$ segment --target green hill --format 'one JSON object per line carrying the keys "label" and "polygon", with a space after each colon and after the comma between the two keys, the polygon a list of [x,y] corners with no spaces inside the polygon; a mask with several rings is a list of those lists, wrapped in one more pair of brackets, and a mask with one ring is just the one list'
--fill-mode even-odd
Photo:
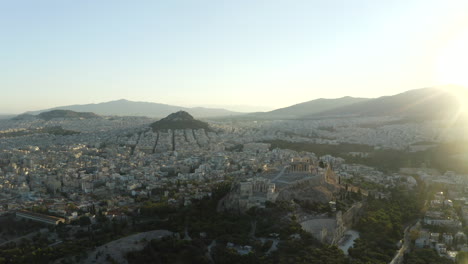
{"label": "green hill", "polygon": [[153,129],[153,131],[161,130],[174,129],[204,129],[209,130],[209,125],[206,123],[195,119],[188,113],[184,111],[178,111],[180,112],[173,113],[162,119],[153,123],[150,125]]}
{"label": "green hill", "polygon": [[95,114],[91,112],[77,112],[69,110],[51,110],[53,111],[44,112],[37,115],[38,118],[46,120],[50,120],[54,118],[63,118],[67,119],[76,118],[83,119],[100,118],[100,116]]}

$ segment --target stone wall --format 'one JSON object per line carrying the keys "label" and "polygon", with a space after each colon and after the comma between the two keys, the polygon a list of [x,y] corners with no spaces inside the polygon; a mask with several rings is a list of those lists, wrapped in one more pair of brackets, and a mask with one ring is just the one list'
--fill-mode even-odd
{"label": "stone wall", "polygon": [[349,209],[344,213],[342,217],[343,221],[343,225],[347,228],[345,229],[349,229],[358,222],[363,212],[363,203],[361,202],[357,202],[359,203],[356,203]]}

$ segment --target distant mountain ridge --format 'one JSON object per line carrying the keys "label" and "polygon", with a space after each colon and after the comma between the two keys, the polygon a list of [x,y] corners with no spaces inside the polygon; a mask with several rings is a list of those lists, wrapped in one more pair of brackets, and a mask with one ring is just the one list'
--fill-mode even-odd
{"label": "distant mountain ridge", "polygon": [[231,111],[223,109],[198,107],[190,108],[158,103],[146,102],[136,102],[122,99],[119,100],[94,104],[73,105],[58,107],[56,107],[49,109],[37,111],[27,112],[27,114],[39,114],[42,112],[53,110],[69,110],[79,112],[92,112],[99,115],[135,116],[144,116],[161,118],[177,111],[185,111],[199,118],[216,117],[234,115],[240,115],[241,113]]}
{"label": "distant mountain ridge", "polygon": [[299,118],[303,116],[322,112],[328,110],[335,109],[335,108],[349,105],[370,100],[366,98],[356,98],[348,96],[342,98],[332,99],[328,99],[322,98],[309,101],[302,103],[296,104],[288,107],[282,108],[267,112],[260,112],[248,114],[248,116],[260,118],[265,119],[292,119]]}
{"label": "distant mountain ridge", "polygon": [[[179,111],[183,111],[198,118],[215,118],[223,119],[227,117],[240,120],[263,120],[300,119],[363,116],[387,116],[414,117],[426,119],[434,119],[449,118],[460,113],[461,109],[468,109],[464,104],[468,104],[467,90],[459,87],[455,89],[444,87],[437,88],[425,88],[410,90],[399,94],[371,99],[367,98],[356,98],[348,96],[334,99],[326,99],[322,98],[301,103],[267,112],[259,112],[246,114],[229,111],[224,109],[206,108],[199,107],[189,108],[157,103],[141,102],[134,102],[126,100],[120,100],[96,104],[74,105],[55,108],[51,110],[69,110],[79,112],[91,112],[100,115],[138,116],[163,117]],[[43,110],[28,113],[18,116],[24,119],[31,118],[31,114],[39,114],[48,110]]]}
{"label": "distant mountain ridge", "polygon": [[[306,115],[302,118],[317,117],[334,117],[357,116],[391,116],[416,117],[426,119],[435,119],[448,118],[460,113],[461,109],[464,108],[463,103],[468,101],[463,89],[452,90],[441,88],[422,88],[404,92],[391,96],[385,96],[370,100],[345,106],[339,107],[318,113]],[[460,97],[465,95],[465,99]]]}

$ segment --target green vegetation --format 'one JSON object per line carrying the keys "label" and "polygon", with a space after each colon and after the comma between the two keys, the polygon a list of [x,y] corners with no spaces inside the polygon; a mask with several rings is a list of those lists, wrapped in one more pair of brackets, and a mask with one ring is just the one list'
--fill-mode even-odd
{"label": "green vegetation", "polygon": [[330,205],[326,203],[311,202],[307,200],[296,200],[295,198],[294,202],[300,205],[301,208],[305,211],[309,213],[327,213],[331,214],[332,212]]}
{"label": "green vegetation", "polygon": [[206,263],[206,264],[211,263],[205,254],[206,248],[202,241],[198,240],[187,241],[185,240],[180,240],[170,237],[165,237],[160,240],[152,240],[142,251],[136,252],[132,252],[127,255],[127,259],[130,264],[149,263],[165,264],[166,263],[197,263],[201,264]]}
{"label": "green vegetation", "polygon": [[255,208],[251,208],[247,213],[256,224],[256,231],[254,235],[260,237],[267,237],[273,233],[277,233],[280,239],[288,239],[291,235],[302,232],[300,225],[294,221],[295,216],[291,217],[286,216],[293,214],[294,210],[294,206],[290,203],[282,201],[282,202],[273,203],[267,202],[265,209]]}
{"label": "green vegetation", "polygon": [[[373,146],[354,144],[341,144],[337,145],[309,143],[305,142],[291,142],[280,140],[264,141],[271,144],[271,148],[292,149],[290,150],[312,152],[320,156],[328,154],[345,158],[347,163],[357,163],[373,167],[384,172],[393,172],[397,171],[401,168],[408,167],[420,167],[424,165],[443,171],[451,170],[461,173],[468,173],[468,163],[461,156],[468,154],[468,142],[465,141],[439,144],[435,147],[424,151],[415,152],[411,152],[404,150],[398,150],[388,149],[374,150]],[[347,154],[350,152],[369,152],[369,157],[354,157]]]}
{"label": "green vegetation", "polygon": [[468,142],[462,141],[463,142],[458,142],[438,144],[436,147],[423,151],[417,152],[412,152],[396,150],[378,150],[373,152],[368,158],[350,157],[345,157],[347,162],[351,162],[363,164],[374,167],[384,171],[396,171],[403,167],[420,167],[424,164],[429,167],[437,169],[442,172],[447,170],[454,171],[461,173],[468,173],[468,164],[465,160],[457,158],[457,155],[465,155],[467,151]]}
{"label": "green vegetation", "polygon": [[369,157],[361,158],[362,157],[345,156],[346,161],[349,163],[356,163],[365,165],[373,167],[381,171],[386,172],[395,172],[404,167],[421,167],[422,164],[428,161],[427,157],[424,153],[418,152],[410,152],[398,150],[388,149],[383,150],[376,150],[370,153]]}
{"label": "green vegetation", "polygon": [[244,215],[233,213],[222,212],[218,213],[217,208],[218,201],[230,190],[230,183],[223,183],[216,187],[213,191],[212,197],[196,201],[190,206],[180,209],[175,208],[168,205],[164,202],[159,203],[147,202],[141,207],[140,211],[145,219],[136,219],[137,223],[141,222],[143,223],[138,225],[139,231],[144,231],[158,229],[166,229],[177,232],[182,233],[187,229],[192,238],[199,237],[200,232],[205,232],[208,238],[217,238],[224,241],[228,241],[236,243],[248,243],[251,217],[248,215]]}
{"label": "green vegetation", "polygon": [[50,111],[44,112],[37,115],[38,118],[46,120],[50,120],[54,118],[81,118],[86,119],[95,118],[99,118],[99,116],[91,112],[77,112],[69,110],[52,110]]}
{"label": "green vegetation", "polygon": [[12,214],[7,216],[0,217],[0,234],[2,234],[2,237],[5,238],[11,237],[12,238],[20,236],[25,235],[32,232],[37,231],[41,228],[45,227],[45,225],[37,222],[34,222],[23,219],[24,220],[15,220],[15,218]]}
{"label": "green vegetation", "polygon": [[27,113],[19,115],[18,115],[10,119],[13,120],[30,120],[35,119],[35,116],[31,114],[25,114]]}
{"label": "green vegetation", "polygon": [[[407,254],[405,254],[403,264],[453,264],[454,262],[444,257],[439,256],[435,250],[431,249],[416,249]],[[457,262],[461,264],[467,262]]]}
{"label": "green vegetation", "polygon": [[[124,220],[115,220],[110,221],[98,211],[97,219],[99,223],[91,225],[89,217],[81,217],[75,224],[80,224],[84,227],[75,233],[71,232],[71,227],[60,224],[55,227],[48,226],[49,230],[56,231],[59,240],[64,242],[54,244],[59,241],[49,239],[47,234],[37,234],[33,236],[31,240],[25,239],[4,245],[0,249],[0,263],[17,264],[23,264],[35,263],[42,264],[51,263],[57,260],[62,259],[59,263],[76,263],[87,257],[86,252],[96,247],[104,244],[132,233],[133,231],[132,227]],[[11,226],[15,227],[19,230],[24,229],[24,232],[17,231],[17,235],[23,235],[32,231],[36,231],[41,226],[34,222],[20,220],[18,221],[12,219],[0,222],[2,223],[9,224],[8,230],[12,230]],[[36,227],[32,230],[30,227]]]}
{"label": "green vegetation", "polygon": [[79,222],[80,226],[87,226],[91,224],[91,221],[89,217],[87,216],[83,216],[79,218]]}
{"label": "green vegetation", "polygon": [[369,152],[374,150],[373,146],[358,144],[353,144],[345,143],[337,145],[323,144],[312,143],[306,142],[292,142],[281,140],[269,140],[263,142],[271,144],[271,149],[277,148],[284,149],[289,149],[294,150],[299,152],[302,151],[312,152],[320,156],[326,155],[328,154],[334,156],[342,156],[350,152]]}
{"label": "green vegetation", "polygon": [[[252,208],[244,214],[233,212],[216,212],[218,201],[230,190],[230,184],[221,184],[213,192],[212,198],[208,198],[197,201],[193,201],[192,205],[181,210],[175,210],[164,203],[157,203],[147,202],[142,206],[141,211],[145,218],[137,219],[137,228],[141,231],[160,229],[168,229],[179,233],[183,237],[186,230],[193,241],[183,241],[169,237],[163,241],[153,241],[142,251],[130,253],[128,257],[130,263],[204,263],[208,245],[215,239],[217,244],[211,248],[211,255],[216,263],[263,263],[267,264],[280,263],[348,263],[342,251],[335,247],[321,244],[309,234],[305,232],[297,222],[294,213],[298,205],[290,202],[267,203],[265,208]],[[267,254],[273,243],[271,238],[262,243],[256,237],[269,238],[271,233],[276,233],[281,241],[277,246],[277,250]],[[240,255],[234,248],[226,246],[228,242],[241,246],[248,245],[252,246],[252,251],[245,255]],[[204,233],[203,237],[199,233]]]}
{"label": "green vegetation", "polygon": [[353,260],[352,264],[363,264],[367,263],[380,264],[389,263],[395,254],[397,249],[396,245],[398,240],[403,236],[404,227],[421,217],[421,210],[424,204],[424,199],[423,186],[418,191],[410,192],[399,189],[392,190],[392,199],[388,200],[384,199],[376,199],[369,197],[365,214],[361,218],[356,228],[360,233],[360,238],[356,240],[353,248],[349,249],[349,253]]}

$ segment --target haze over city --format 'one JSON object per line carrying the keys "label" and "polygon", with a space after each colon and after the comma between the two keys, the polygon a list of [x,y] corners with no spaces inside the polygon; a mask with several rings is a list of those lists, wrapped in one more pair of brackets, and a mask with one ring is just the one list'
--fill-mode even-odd
{"label": "haze over city", "polygon": [[383,1],[367,0],[269,0],[209,1],[91,0],[0,0],[0,264],[295,264],[468,264],[468,1],[404,0]]}
{"label": "haze over city", "polygon": [[369,0],[349,1],[295,1],[294,5],[287,1],[207,1],[202,4],[197,1],[81,1],[47,1],[3,1],[0,5],[0,58],[1,113],[18,113],[66,105],[96,103],[122,99],[186,106],[215,106],[243,112],[266,111],[318,98],[335,98],[349,96],[369,98],[395,94],[412,89],[450,84],[467,85],[468,81],[464,71],[467,67],[468,25],[468,1],[400,1],[378,2]]}

